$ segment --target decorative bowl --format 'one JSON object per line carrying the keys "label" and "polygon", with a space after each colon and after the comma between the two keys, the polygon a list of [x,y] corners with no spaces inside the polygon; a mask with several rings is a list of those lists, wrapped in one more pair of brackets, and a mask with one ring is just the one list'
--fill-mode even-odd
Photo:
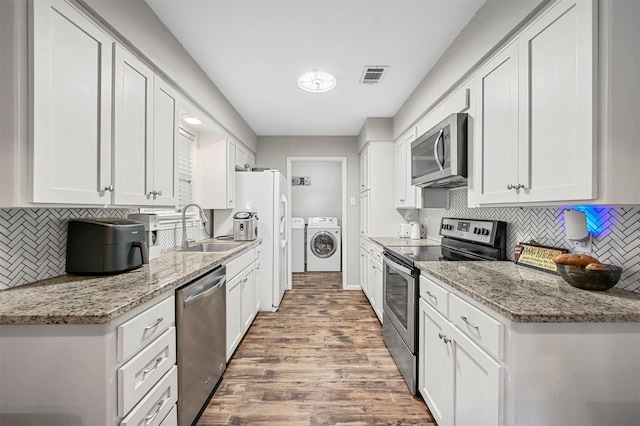
{"label": "decorative bowl", "polygon": [[605,291],[615,286],[621,276],[622,268],[614,265],[603,264],[607,269],[603,271],[593,270],[587,270],[583,268],[569,265],[557,264],[557,270],[559,274],[566,282],[572,286],[580,289],[598,291]]}

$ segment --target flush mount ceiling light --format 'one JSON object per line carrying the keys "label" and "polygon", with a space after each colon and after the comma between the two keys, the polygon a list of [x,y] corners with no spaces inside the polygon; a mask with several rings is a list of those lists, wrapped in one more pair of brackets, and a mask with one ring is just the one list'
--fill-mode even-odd
{"label": "flush mount ceiling light", "polygon": [[187,124],[199,125],[203,123],[198,119],[187,115],[183,117],[183,119]]}
{"label": "flush mount ceiling light", "polygon": [[304,90],[313,93],[323,93],[332,90],[337,84],[336,78],[330,73],[323,71],[312,71],[305,73],[298,78],[298,86]]}

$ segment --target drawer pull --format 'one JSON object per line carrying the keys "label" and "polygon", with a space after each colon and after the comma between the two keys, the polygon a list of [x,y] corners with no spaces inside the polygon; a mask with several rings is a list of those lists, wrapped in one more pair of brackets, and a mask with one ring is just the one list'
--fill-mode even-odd
{"label": "drawer pull", "polygon": [[165,403],[165,400],[162,400],[157,403],[157,407],[154,413],[146,417],[145,418],[145,424],[147,424],[153,420],[160,411]]}
{"label": "drawer pull", "polygon": [[478,326],[478,325],[470,323],[466,317],[467,316],[461,316],[460,318],[469,326],[476,329],[480,328]]}
{"label": "drawer pull", "polygon": [[156,369],[163,360],[165,358],[161,357],[158,357],[155,362],[153,366],[145,370],[143,370],[142,375],[143,379],[144,379],[146,375]]}
{"label": "drawer pull", "polygon": [[163,317],[159,317],[156,322],[152,325],[148,326],[145,327],[144,330],[148,330],[152,329],[156,327],[163,321]]}
{"label": "drawer pull", "polygon": [[435,299],[437,302],[437,296],[433,294],[429,291],[427,289],[426,293],[429,297]]}
{"label": "drawer pull", "polygon": [[444,341],[445,344],[449,343],[452,340],[448,338],[447,338],[445,334],[439,333],[438,335],[440,339]]}

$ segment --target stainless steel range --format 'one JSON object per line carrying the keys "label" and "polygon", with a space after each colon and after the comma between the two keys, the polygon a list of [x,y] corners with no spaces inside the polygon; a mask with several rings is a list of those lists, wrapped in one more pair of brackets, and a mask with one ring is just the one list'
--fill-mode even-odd
{"label": "stainless steel range", "polygon": [[419,270],[415,262],[428,261],[489,261],[506,260],[506,223],[501,221],[442,218],[440,232],[442,239],[441,246],[388,246],[384,247],[383,304],[383,337],[388,348],[413,395],[417,393],[417,311],[419,292]]}

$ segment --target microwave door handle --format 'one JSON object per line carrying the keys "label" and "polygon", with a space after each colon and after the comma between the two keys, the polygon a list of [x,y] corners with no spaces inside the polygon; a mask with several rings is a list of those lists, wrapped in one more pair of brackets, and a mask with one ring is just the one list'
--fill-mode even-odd
{"label": "microwave door handle", "polygon": [[439,133],[435,143],[434,146],[434,155],[436,162],[441,170],[443,170],[444,161],[441,162],[439,157],[438,154],[438,146],[442,137],[444,132],[444,128],[442,128]]}

